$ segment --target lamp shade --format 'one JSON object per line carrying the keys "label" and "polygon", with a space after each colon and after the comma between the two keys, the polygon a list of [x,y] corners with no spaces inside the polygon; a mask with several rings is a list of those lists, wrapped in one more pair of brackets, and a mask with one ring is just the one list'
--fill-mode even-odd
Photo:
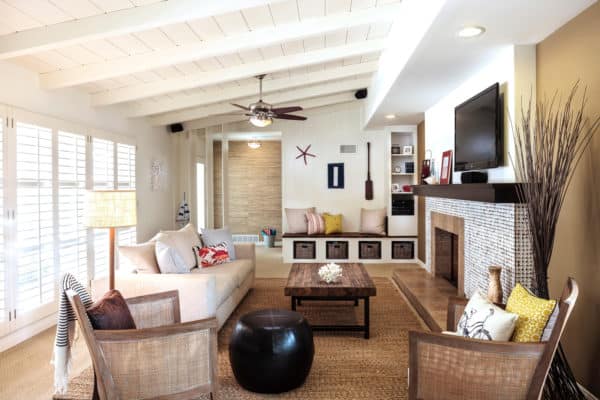
{"label": "lamp shade", "polygon": [[87,191],[86,196],[85,209],[84,216],[85,226],[93,228],[127,227],[136,225],[137,221],[136,204],[136,192],[133,190],[100,190],[98,191]]}

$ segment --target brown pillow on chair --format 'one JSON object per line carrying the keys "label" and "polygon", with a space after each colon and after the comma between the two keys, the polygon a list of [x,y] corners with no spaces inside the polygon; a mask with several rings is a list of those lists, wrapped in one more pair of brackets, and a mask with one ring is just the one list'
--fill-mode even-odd
{"label": "brown pillow on chair", "polygon": [[118,290],[113,290],[109,291],[100,299],[94,303],[87,310],[87,314],[94,329],[101,330],[137,329],[135,323],[126,301]]}

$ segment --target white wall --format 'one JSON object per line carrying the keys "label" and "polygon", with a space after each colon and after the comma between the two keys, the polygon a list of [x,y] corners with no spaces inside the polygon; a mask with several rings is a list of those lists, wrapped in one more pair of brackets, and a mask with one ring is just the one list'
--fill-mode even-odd
{"label": "white wall", "polygon": [[152,236],[158,230],[172,227],[175,211],[171,201],[170,179],[166,175],[163,187],[160,191],[152,191],[150,185],[150,171],[152,160],[157,159],[162,161],[167,171],[171,170],[170,140],[164,128],[153,128],[142,120],[127,119],[121,116],[117,107],[105,108],[94,108],[90,106],[90,97],[81,90],[67,89],[52,91],[44,91],[39,88],[37,74],[7,62],[0,61],[0,103],[76,123],[95,129],[102,130],[132,138],[137,143],[137,163],[136,167],[138,208],[138,240],[142,241]]}
{"label": "white wall", "polygon": [[[313,110],[303,113],[309,118],[305,122],[276,120],[268,130],[282,131],[282,208],[299,208],[315,206],[318,212],[343,213],[343,230],[348,231],[358,231],[360,226],[360,208],[386,208],[387,200],[385,193],[385,152],[388,146],[384,132],[362,131],[363,103],[357,101]],[[345,189],[327,189],[327,164],[344,162],[345,176]],[[374,199],[370,201],[365,200],[365,188],[367,157],[366,142],[371,141],[371,176],[374,183]],[[306,167],[302,159],[295,159],[299,153],[296,147],[305,148],[310,144],[310,152],[317,158],[310,158]],[[238,132],[253,130],[246,122],[224,126],[224,132]],[[357,145],[357,154],[339,154],[340,144]],[[284,232],[286,227],[285,215],[283,217]]]}
{"label": "white wall", "polygon": [[[500,82],[500,89],[503,94],[505,112],[504,125],[504,158],[502,166],[488,170],[489,182],[512,182],[516,179],[510,161],[509,154],[514,152],[514,142],[510,125],[510,119],[514,119],[518,106],[520,110],[521,98],[527,99],[530,93],[535,93],[535,46],[506,46],[490,64],[447,95],[425,112],[425,124],[426,128],[425,145],[425,150],[431,150],[435,160],[436,174],[439,178],[442,153],[447,150],[454,149],[454,109],[458,105],[496,82]],[[455,172],[453,176],[453,183],[460,183],[460,172]]]}

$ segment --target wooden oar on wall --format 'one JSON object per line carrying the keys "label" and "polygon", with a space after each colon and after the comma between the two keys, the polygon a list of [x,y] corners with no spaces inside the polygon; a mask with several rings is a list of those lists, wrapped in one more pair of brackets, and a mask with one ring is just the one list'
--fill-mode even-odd
{"label": "wooden oar on wall", "polygon": [[373,181],[371,180],[370,171],[370,142],[367,142],[368,167],[368,170],[367,179],[365,182],[365,199],[368,200],[373,200]]}

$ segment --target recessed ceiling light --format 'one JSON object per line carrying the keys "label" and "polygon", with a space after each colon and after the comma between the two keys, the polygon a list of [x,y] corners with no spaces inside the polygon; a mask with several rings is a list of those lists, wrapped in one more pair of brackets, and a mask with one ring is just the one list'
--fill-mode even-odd
{"label": "recessed ceiling light", "polygon": [[476,37],[481,35],[485,32],[485,28],[484,28],[480,26],[465,26],[460,29],[457,33],[459,37],[464,38],[469,38]]}
{"label": "recessed ceiling light", "polygon": [[384,116],[386,117],[384,118],[389,119],[394,119],[396,118],[395,114],[389,114]]}

